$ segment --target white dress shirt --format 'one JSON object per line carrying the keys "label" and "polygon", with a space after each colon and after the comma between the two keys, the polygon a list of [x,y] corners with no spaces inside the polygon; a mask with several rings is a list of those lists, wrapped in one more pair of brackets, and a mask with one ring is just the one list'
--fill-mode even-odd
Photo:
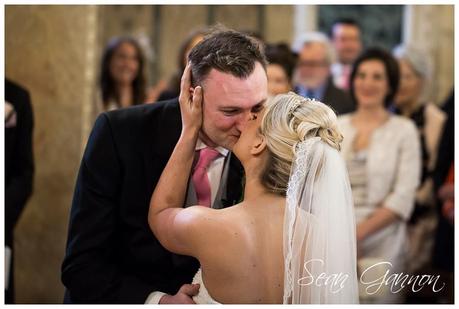
{"label": "white dress shirt", "polygon": [[350,76],[352,69],[352,65],[348,64],[343,64],[336,62],[331,65],[331,72],[335,86],[343,90],[348,90],[349,88]]}

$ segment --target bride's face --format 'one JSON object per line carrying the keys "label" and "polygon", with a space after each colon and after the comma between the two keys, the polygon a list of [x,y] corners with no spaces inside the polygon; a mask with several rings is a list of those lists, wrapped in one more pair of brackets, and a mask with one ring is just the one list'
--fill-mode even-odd
{"label": "bride's face", "polygon": [[236,143],[233,148],[234,153],[243,164],[246,160],[259,154],[259,150],[258,152],[257,149],[263,141],[263,138],[259,131],[264,114],[266,110],[261,110],[258,114],[248,121],[241,132],[240,137]]}

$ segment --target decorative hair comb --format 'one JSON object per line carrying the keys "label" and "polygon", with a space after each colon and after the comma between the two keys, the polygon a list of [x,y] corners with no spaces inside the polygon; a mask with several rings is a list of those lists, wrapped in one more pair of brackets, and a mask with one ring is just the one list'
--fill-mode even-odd
{"label": "decorative hair comb", "polygon": [[290,91],[288,94],[291,95],[295,95],[298,99],[291,107],[289,111],[289,114],[292,115],[296,109],[306,101],[315,101],[315,99],[313,98],[305,98],[295,93]]}

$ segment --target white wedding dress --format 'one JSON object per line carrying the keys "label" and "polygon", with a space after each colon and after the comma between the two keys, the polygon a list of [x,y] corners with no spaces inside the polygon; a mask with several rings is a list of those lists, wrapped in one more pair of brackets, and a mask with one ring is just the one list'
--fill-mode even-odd
{"label": "white wedding dress", "polygon": [[193,301],[197,304],[221,304],[217,302],[209,295],[209,294],[203,282],[201,268],[199,268],[193,279],[192,284],[200,284],[199,292],[197,295],[193,297]]}

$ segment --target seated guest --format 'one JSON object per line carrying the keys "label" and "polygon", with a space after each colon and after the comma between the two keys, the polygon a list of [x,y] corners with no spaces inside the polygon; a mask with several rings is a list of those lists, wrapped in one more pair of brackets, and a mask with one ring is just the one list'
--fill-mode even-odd
{"label": "seated guest", "polygon": [[267,70],[268,84],[268,91],[269,95],[273,96],[280,94],[288,93],[292,88],[292,76],[296,61],[296,58],[287,45],[283,43],[277,44],[268,44],[265,48],[265,52],[268,62]]}
{"label": "seated guest", "polygon": [[304,34],[295,42],[293,50],[298,54],[298,60],[296,69],[295,80],[296,85],[294,91],[298,94],[308,98],[314,98],[329,105],[338,115],[353,111],[354,107],[350,98],[347,93],[337,88],[333,83],[330,70],[330,66],[333,61],[333,50],[328,39],[324,34],[317,32],[310,32]]}
{"label": "seated guest", "polygon": [[434,103],[424,101],[423,92],[430,77],[428,64],[424,55],[418,50],[412,46],[399,45],[394,49],[393,54],[398,60],[400,71],[400,86],[395,98],[395,112],[413,120],[417,127],[420,135],[422,151],[422,163],[421,184],[417,191],[414,212],[410,219],[408,228],[410,241],[409,266],[409,272],[419,271],[424,273],[421,269],[429,264],[434,238],[434,231],[438,220],[435,208],[435,199],[432,176],[437,156],[438,146],[446,116]]}
{"label": "seated guest", "polygon": [[[379,49],[369,49],[357,59],[351,74],[350,93],[357,106],[356,112],[346,115],[340,116],[338,122],[343,136],[342,153],[347,163],[354,203],[357,226],[356,231],[360,268],[360,272],[368,268],[361,265],[373,265],[383,262],[391,262],[391,267],[385,267],[381,275],[406,272],[407,233],[406,228],[414,206],[415,193],[419,183],[420,169],[420,145],[417,129],[411,120],[390,113],[388,107],[397,91],[399,80],[399,71],[397,61],[388,53]],[[402,289],[398,294],[386,289],[379,294],[361,293],[361,302],[376,303],[401,303],[404,291],[399,284],[394,284],[394,289]],[[379,275],[372,271],[363,279],[364,283],[375,280]]]}
{"label": "seated guest", "polygon": [[335,85],[339,88],[345,90],[349,90],[349,79],[353,64],[355,60],[359,55],[362,49],[361,30],[357,22],[352,19],[344,18],[334,22],[330,34],[332,43],[336,53],[337,58],[335,63],[332,64],[331,69]]}

